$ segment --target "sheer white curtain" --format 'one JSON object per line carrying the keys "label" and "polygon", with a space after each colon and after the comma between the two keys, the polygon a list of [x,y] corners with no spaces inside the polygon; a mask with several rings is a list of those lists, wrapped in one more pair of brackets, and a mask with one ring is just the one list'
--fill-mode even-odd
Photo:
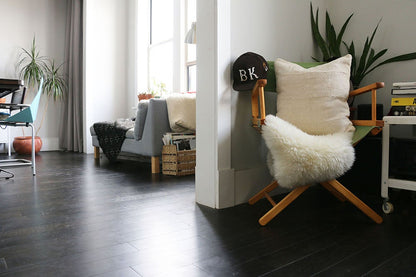
{"label": "sheer white curtain", "polygon": [[62,115],[59,134],[60,138],[60,146],[63,150],[78,152],[83,152],[83,95],[82,91],[83,85],[83,6],[83,0],[68,0],[66,30],[65,67],[68,80],[68,93],[64,103],[64,109]]}

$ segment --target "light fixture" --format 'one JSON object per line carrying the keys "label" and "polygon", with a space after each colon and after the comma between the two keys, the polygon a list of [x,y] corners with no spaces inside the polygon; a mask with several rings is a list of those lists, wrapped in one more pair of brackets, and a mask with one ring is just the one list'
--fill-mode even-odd
{"label": "light fixture", "polygon": [[185,43],[192,44],[196,44],[196,22],[192,22],[191,28],[189,30],[186,35],[185,39]]}

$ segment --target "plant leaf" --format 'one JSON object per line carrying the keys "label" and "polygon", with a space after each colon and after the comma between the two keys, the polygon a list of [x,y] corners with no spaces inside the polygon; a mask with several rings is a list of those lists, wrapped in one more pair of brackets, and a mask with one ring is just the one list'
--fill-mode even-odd
{"label": "plant leaf", "polygon": [[316,20],[313,14],[312,2],[310,5],[310,12],[311,22],[312,32],[313,36],[319,47],[324,57],[323,58],[324,60],[329,58],[329,52],[326,45],[324,40],[321,35],[319,31],[319,25],[318,27],[319,17],[318,19],[319,8],[317,9],[316,14]]}
{"label": "plant leaf", "polygon": [[351,78],[350,78],[352,81],[356,73],[356,65],[355,48],[353,40],[350,45],[350,46],[345,42],[343,40],[343,44],[344,44],[346,48],[348,53],[352,56],[351,69],[351,73],[350,71]]}
{"label": "plant leaf", "polygon": [[353,15],[352,13],[345,22],[342,27],[340,31],[336,40],[337,47],[339,50],[342,40],[342,38],[346,29],[347,26],[350,20]]}
{"label": "plant leaf", "polygon": [[331,57],[335,50],[336,36],[335,31],[330,19],[328,12],[326,12],[326,26],[325,24],[326,32],[326,40],[328,45],[329,55]]}
{"label": "plant leaf", "polygon": [[[368,62],[366,68],[368,70],[373,63],[378,59],[384,55],[388,50],[389,49],[384,49],[382,50],[376,54],[370,59],[370,58],[369,56]],[[369,72],[365,72],[367,73]]]}
{"label": "plant leaf", "polygon": [[337,57],[341,56],[339,49],[336,44],[336,35],[334,27],[332,25],[328,28],[330,28],[329,33],[330,34],[329,37],[328,41],[329,45],[330,53],[331,57]]}
{"label": "plant leaf", "polygon": [[413,53],[409,53],[397,56],[394,57],[386,60],[378,64],[371,69],[367,72],[365,73],[367,74],[369,73],[378,67],[385,64],[396,62],[406,61],[411,60],[415,60],[416,58],[416,52],[411,52]]}
{"label": "plant leaf", "polygon": [[365,66],[367,60],[367,56],[376,33],[381,20],[380,20],[376,26],[372,34],[370,39],[367,37],[364,47],[363,51],[357,71],[357,73],[362,74],[366,71],[367,68]]}
{"label": "plant leaf", "polygon": [[317,62],[320,62],[320,60],[312,56],[311,57],[312,59]]}

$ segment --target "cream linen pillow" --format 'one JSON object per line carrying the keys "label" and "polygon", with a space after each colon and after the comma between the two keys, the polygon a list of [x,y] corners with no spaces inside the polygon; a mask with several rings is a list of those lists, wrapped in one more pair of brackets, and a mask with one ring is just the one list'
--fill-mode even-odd
{"label": "cream linen pillow", "polygon": [[190,131],[195,132],[196,128],[196,93],[174,93],[167,96],[166,100],[169,120],[172,131],[181,133]]}
{"label": "cream linen pillow", "polygon": [[276,89],[278,94],[277,99],[277,116],[291,123],[308,134],[315,135],[322,135],[343,132],[354,131],[352,124],[348,117],[350,113],[347,101],[350,87],[349,79],[350,75],[351,55],[348,54],[331,62],[307,69],[295,64],[279,58],[275,61]]}

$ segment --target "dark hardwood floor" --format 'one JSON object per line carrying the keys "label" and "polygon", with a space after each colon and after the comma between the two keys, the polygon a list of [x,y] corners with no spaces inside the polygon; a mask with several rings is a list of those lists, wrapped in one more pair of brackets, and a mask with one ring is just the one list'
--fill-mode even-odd
{"label": "dark hardwood floor", "polygon": [[[17,175],[11,180],[0,179],[0,276],[255,276],[416,276],[416,203],[409,192],[393,191],[392,196],[396,211],[387,217],[383,215],[384,223],[379,225],[372,222],[350,204],[340,202],[320,187],[311,188],[265,227],[260,226],[256,220],[270,207],[264,199],[252,207],[247,204],[221,210],[215,210],[195,204],[194,176],[176,177],[150,174],[150,165],[126,160],[110,165],[104,158],[98,166],[90,155],[55,152],[42,152],[37,158],[37,176],[33,178],[29,167],[10,169]],[[365,201],[379,212],[381,203],[378,191],[367,190],[354,191]]]}

